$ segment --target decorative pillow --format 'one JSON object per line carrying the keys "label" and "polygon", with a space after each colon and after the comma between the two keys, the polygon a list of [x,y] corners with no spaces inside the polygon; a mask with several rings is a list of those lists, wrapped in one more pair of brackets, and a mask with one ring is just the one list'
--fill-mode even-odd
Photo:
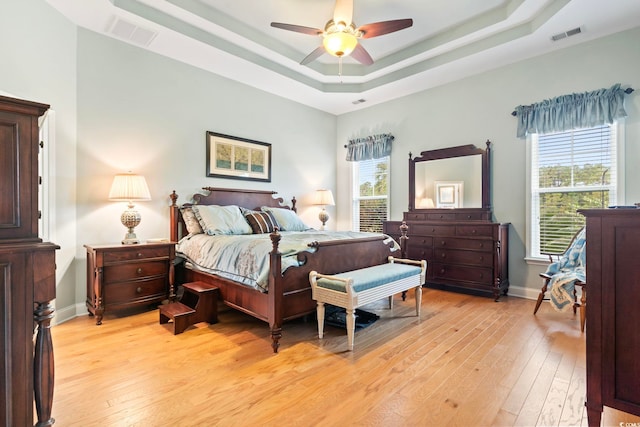
{"label": "decorative pillow", "polygon": [[211,205],[193,205],[192,209],[204,232],[209,235],[252,234],[252,229],[244,218],[238,206],[234,205],[223,206]]}
{"label": "decorative pillow", "polygon": [[275,228],[280,228],[273,215],[271,212],[248,212],[245,214],[245,218],[251,227],[254,234],[271,233],[277,229]]}
{"label": "decorative pillow", "polygon": [[260,208],[264,212],[271,212],[273,215],[276,221],[280,226],[282,231],[303,231],[311,229],[311,227],[307,226],[293,210],[287,209],[264,206]]}
{"label": "decorative pillow", "polygon": [[180,209],[184,223],[185,223],[188,234],[192,235],[195,234],[202,234],[203,231],[198,220],[193,212],[192,208],[188,207],[186,208],[182,208]]}

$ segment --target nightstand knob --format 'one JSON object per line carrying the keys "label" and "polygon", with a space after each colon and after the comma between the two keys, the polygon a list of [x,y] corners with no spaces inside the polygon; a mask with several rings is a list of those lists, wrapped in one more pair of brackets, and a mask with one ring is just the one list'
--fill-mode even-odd
{"label": "nightstand knob", "polygon": [[138,268],[137,271],[138,274],[142,274],[142,270],[143,272],[142,268]]}
{"label": "nightstand knob", "polygon": [[142,292],[142,288],[141,287],[137,287],[136,291],[137,293],[141,293]]}

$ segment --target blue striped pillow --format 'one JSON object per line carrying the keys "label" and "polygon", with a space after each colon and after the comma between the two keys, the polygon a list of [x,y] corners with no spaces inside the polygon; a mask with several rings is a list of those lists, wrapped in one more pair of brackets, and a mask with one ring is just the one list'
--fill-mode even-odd
{"label": "blue striped pillow", "polygon": [[248,212],[245,214],[245,218],[249,224],[254,234],[270,233],[280,228],[278,224],[273,215],[269,212]]}

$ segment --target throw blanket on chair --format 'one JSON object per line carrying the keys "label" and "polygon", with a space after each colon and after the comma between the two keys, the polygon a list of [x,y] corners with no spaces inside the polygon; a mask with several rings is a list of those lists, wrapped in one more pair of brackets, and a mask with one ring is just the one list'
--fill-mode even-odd
{"label": "throw blanket on chair", "polygon": [[561,311],[570,308],[574,302],[574,296],[575,280],[586,282],[586,231],[584,227],[576,237],[571,245],[558,261],[549,265],[546,274],[552,277],[549,283],[550,293],[550,303],[556,310]]}

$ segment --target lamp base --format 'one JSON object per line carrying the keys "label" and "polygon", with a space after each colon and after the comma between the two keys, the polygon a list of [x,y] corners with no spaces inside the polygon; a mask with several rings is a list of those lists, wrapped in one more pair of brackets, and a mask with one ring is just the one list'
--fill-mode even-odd
{"label": "lamp base", "polygon": [[140,242],[135,233],[126,233],[124,239],[122,240],[122,244],[126,245],[133,244],[139,244]]}
{"label": "lamp base", "polygon": [[135,227],[139,224],[141,220],[141,216],[138,211],[135,210],[133,204],[130,203],[127,210],[124,211],[121,216],[121,222],[128,230],[123,240],[122,239],[122,244],[136,244],[140,243],[134,231]]}
{"label": "lamp base", "polygon": [[325,225],[328,220],[329,220],[329,215],[326,211],[324,207],[323,208],[319,214],[319,219],[322,223],[320,230],[325,230]]}

